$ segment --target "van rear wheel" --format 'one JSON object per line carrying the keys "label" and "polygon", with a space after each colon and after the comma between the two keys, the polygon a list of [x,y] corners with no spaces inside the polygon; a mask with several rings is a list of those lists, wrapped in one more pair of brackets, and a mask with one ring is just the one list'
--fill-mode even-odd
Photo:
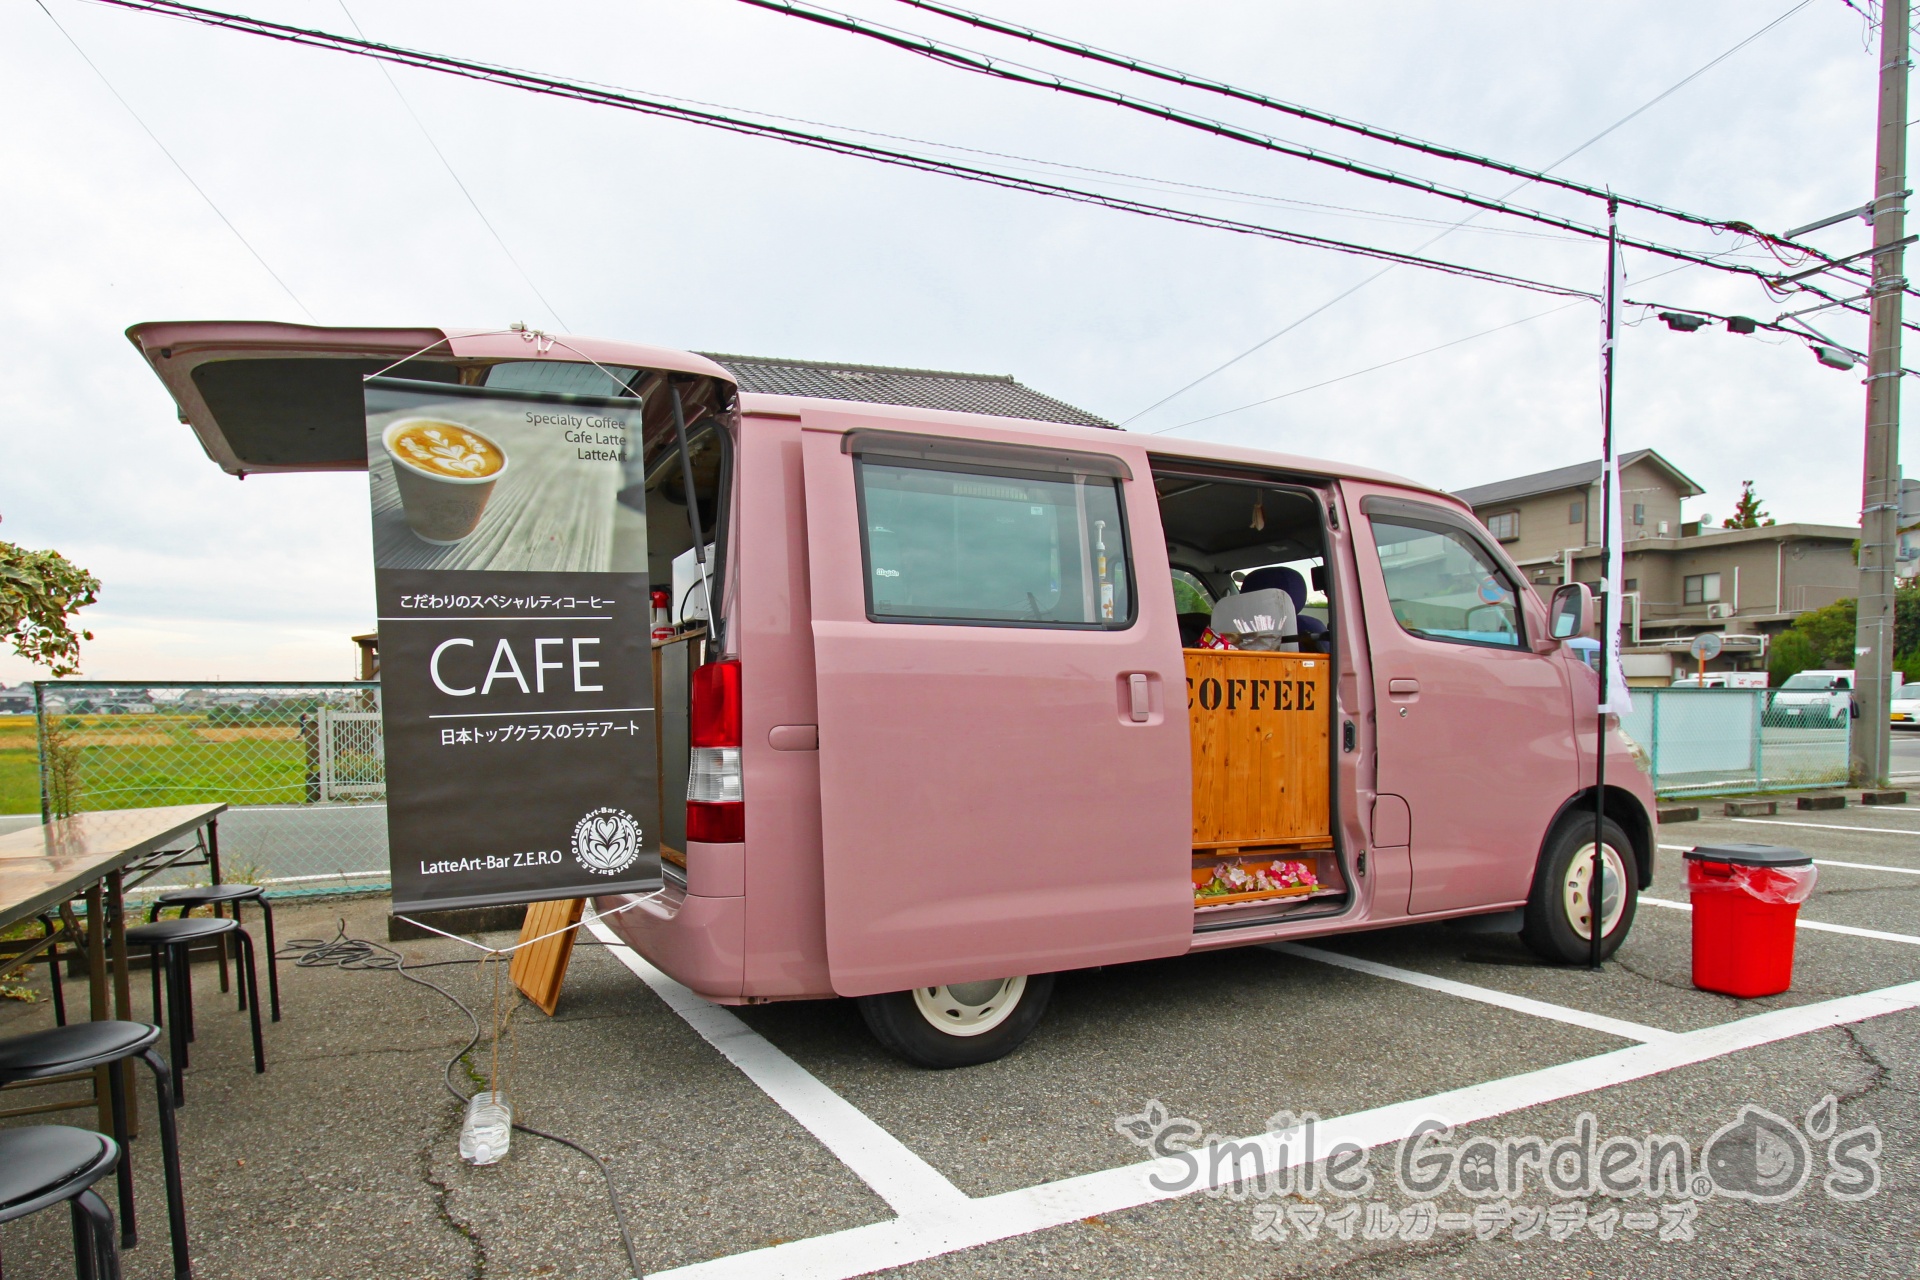
{"label": "van rear wheel", "polygon": [[[1520,937],[1529,948],[1547,960],[1569,964],[1589,963],[1591,948],[1593,822],[1590,814],[1574,816],[1563,822],[1538,863]],[[1599,897],[1603,960],[1617,950],[1630,929],[1637,908],[1638,874],[1631,842],[1622,828],[1608,818],[1601,823],[1603,858],[1602,891]]]}
{"label": "van rear wheel", "polygon": [[932,987],[860,997],[856,1000],[866,1024],[883,1046],[896,1055],[923,1068],[942,1069],[975,1065],[1003,1057],[1019,1046],[1037,1026],[1052,992],[1055,975],[1043,974]]}

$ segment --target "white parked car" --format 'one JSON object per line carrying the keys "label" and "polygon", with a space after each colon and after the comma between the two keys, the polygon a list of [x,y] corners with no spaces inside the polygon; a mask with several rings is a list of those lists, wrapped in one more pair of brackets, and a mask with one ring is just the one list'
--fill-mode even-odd
{"label": "white parked car", "polygon": [[[1789,677],[1773,694],[1766,718],[1769,724],[1790,726],[1801,725],[1828,727],[1849,720],[1855,672],[1851,670],[1825,670],[1809,669]],[[1910,698],[1901,672],[1892,673],[1892,722],[1920,725],[1920,699]]]}
{"label": "white parked car", "polygon": [[1774,692],[1766,719],[1774,725],[1810,727],[1828,727],[1848,721],[1854,673],[1850,670],[1803,670],[1790,677]]}
{"label": "white parked car", "polygon": [[1914,696],[1916,691],[1903,687],[1897,687],[1890,705],[1890,722],[1893,727],[1920,731],[1920,696]]}

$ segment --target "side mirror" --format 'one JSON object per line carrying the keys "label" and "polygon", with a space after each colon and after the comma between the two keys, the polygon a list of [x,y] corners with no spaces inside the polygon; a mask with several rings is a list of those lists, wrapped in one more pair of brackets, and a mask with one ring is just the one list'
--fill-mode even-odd
{"label": "side mirror", "polygon": [[1571,583],[1557,588],[1552,598],[1550,612],[1550,633],[1554,639],[1563,641],[1587,635],[1592,628],[1594,616],[1593,598],[1590,589],[1583,583]]}

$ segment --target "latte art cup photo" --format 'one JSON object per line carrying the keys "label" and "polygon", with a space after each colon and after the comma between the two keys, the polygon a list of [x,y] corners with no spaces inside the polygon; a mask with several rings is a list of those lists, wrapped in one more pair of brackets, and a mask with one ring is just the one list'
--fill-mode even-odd
{"label": "latte art cup photo", "polygon": [[382,432],[382,443],[389,458],[408,526],[421,540],[439,545],[455,544],[470,535],[478,525],[495,485],[510,463],[499,443],[470,427],[439,419],[412,418],[393,422]]}

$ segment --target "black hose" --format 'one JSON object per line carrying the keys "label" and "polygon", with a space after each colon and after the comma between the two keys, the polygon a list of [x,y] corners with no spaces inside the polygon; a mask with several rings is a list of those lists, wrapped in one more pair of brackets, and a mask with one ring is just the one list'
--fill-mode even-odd
{"label": "black hose", "polygon": [[[483,1034],[480,1022],[472,1009],[446,989],[411,972],[401,953],[378,942],[347,937],[343,918],[333,940],[297,939],[284,943],[277,955],[292,961],[298,967],[329,967],[353,971],[389,971],[440,994],[468,1017],[473,1027],[473,1036],[446,1065],[443,1080],[450,1094],[464,1106],[472,1100],[453,1083],[453,1068],[476,1047]],[[514,1121],[511,1128],[566,1147],[590,1159],[602,1174],[632,1277],[641,1280],[643,1273],[611,1172],[602,1158],[575,1141]],[[413,969],[479,963],[478,957],[414,965]]]}

